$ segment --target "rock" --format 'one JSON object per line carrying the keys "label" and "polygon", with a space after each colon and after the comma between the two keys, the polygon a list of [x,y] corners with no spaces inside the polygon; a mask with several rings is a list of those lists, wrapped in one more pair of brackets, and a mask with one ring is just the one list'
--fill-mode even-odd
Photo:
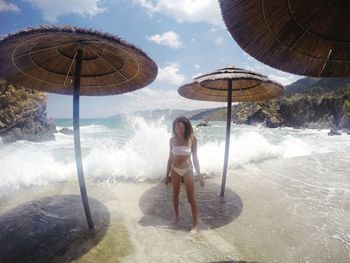
{"label": "rock", "polygon": [[74,133],[75,132],[71,129],[67,128],[63,128],[58,131],[61,133],[67,135],[73,135]]}
{"label": "rock", "polygon": [[341,131],[340,133],[337,129],[336,130],[333,126],[330,131],[329,133],[328,131],[328,135],[331,136],[337,135],[341,135]]}
{"label": "rock", "polygon": [[282,126],[282,124],[280,120],[275,117],[271,117],[267,118],[265,122],[265,126],[271,128],[276,128]]}
{"label": "rock", "polygon": [[305,94],[290,95],[287,97],[282,97],[268,102],[250,103],[242,103],[233,106],[233,120],[237,123],[244,123],[248,125],[254,125],[263,123],[267,127],[275,128],[283,126],[297,128],[305,128],[322,129],[329,128],[333,123],[337,126],[341,123],[340,128],[350,128],[350,113],[344,117],[343,103],[349,99],[349,95],[346,95],[345,90],[330,94],[313,96]]}
{"label": "rock", "polygon": [[9,101],[8,97],[4,95],[0,95],[0,105],[8,105]]}
{"label": "rock", "polygon": [[338,128],[341,129],[350,129],[350,115],[348,114],[344,114],[340,121],[339,126]]}
{"label": "rock", "polygon": [[0,135],[3,139],[3,142],[13,142],[18,140],[41,141],[54,140],[55,138],[54,133],[57,131],[52,119],[47,119],[47,114],[46,110],[47,100],[45,93],[29,89],[24,88],[20,86],[10,85],[6,84],[6,88],[0,89],[2,92],[1,96],[3,101],[8,102],[4,104],[0,104]]}
{"label": "rock", "polygon": [[196,127],[204,127],[202,126],[206,127],[210,127],[212,125],[206,120],[204,120],[200,122]]}
{"label": "rock", "polygon": [[253,113],[247,118],[246,123],[246,124],[251,125],[255,125],[259,124],[264,123],[267,117],[267,114],[260,109],[259,110]]}
{"label": "rock", "polygon": [[6,123],[5,125],[4,123],[0,121],[0,129],[1,129],[6,127]]}
{"label": "rock", "polygon": [[339,131],[343,134],[348,134],[349,136],[350,130],[348,129],[342,129]]}
{"label": "rock", "polygon": [[11,129],[10,131],[5,134],[7,135],[2,136],[3,142],[7,143],[14,142],[23,138],[23,135],[20,128],[14,127],[16,128]]}
{"label": "rock", "polygon": [[259,107],[256,112],[247,118],[246,123],[246,124],[251,125],[264,124],[264,126],[271,128],[276,128],[282,126],[283,126],[283,121],[280,117],[279,114],[273,111],[264,110],[262,107]]}

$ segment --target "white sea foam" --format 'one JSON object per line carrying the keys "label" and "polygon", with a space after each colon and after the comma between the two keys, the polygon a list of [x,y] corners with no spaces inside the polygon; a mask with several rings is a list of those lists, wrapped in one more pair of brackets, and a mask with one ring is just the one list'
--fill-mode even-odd
{"label": "white sea foam", "polygon": [[[135,180],[160,179],[165,175],[169,149],[168,141],[171,135],[169,127],[163,119],[156,121],[146,121],[140,117],[131,117],[127,120],[127,127],[120,129],[109,128],[103,125],[81,126],[81,135],[84,169],[86,178],[91,179],[116,181],[120,178]],[[55,141],[36,143],[20,141],[12,144],[4,144],[0,142],[0,188],[15,188],[31,185],[38,185],[67,180],[76,180],[76,172],[73,143],[73,136],[57,133]],[[269,159],[303,156],[321,152],[329,152],[337,150],[340,146],[347,147],[344,143],[347,139],[343,136],[331,138],[318,131],[288,131],[281,129],[267,129],[262,127],[234,126],[231,137],[229,161],[229,169],[251,165]],[[210,128],[205,129],[201,128],[200,132],[206,139],[201,140],[199,135],[198,155],[202,172],[219,175],[222,171],[225,143],[222,135],[210,134],[214,129]],[[224,133],[224,126],[219,130],[214,131]],[[322,140],[323,144],[318,144],[318,140]]]}

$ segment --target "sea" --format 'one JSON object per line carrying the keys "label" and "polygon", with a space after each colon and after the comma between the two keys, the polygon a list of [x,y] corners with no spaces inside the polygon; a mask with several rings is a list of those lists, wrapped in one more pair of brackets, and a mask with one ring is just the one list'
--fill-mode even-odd
{"label": "sea", "polygon": [[[11,242],[11,250],[0,249],[0,255],[7,258],[17,253],[19,247],[33,256],[47,256],[44,250],[36,250],[31,248],[48,240],[44,245],[52,252],[70,249],[75,257],[84,255],[81,262],[112,262],[119,262],[122,256],[124,262],[225,262],[301,262],[350,262],[350,135],[328,136],[328,130],[281,128],[271,128],[232,124],[225,204],[218,197],[223,167],[226,125],[225,121],[211,121],[209,127],[197,127],[200,121],[191,121],[198,141],[198,156],[201,172],[205,177],[206,186],[201,188],[196,184],[202,230],[199,235],[190,239],[184,230],[191,225],[190,209],[183,189],[180,195],[182,223],[175,230],[169,225],[172,213],[172,190],[161,181],[165,177],[171,134],[172,120],[166,118],[150,119],[134,115],[124,115],[116,118],[96,119],[80,119],[83,166],[93,213],[105,206],[110,218],[107,232],[98,245],[92,244],[89,252],[80,249],[87,244],[68,240],[66,234],[51,233],[50,225],[54,227],[60,225],[70,233],[86,233],[85,221],[78,224],[70,223],[77,219],[84,220],[78,189],[73,141],[73,136],[57,132],[53,141],[39,142],[18,141],[8,144],[0,142],[0,221],[6,231],[0,237],[3,242]],[[65,128],[72,129],[72,119],[54,119],[58,130]],[[42,204],[51,198],[47,208]]]}
{"label": "sea", "polygon": [[[130,115],[115,118],[97,119],[80,119],[82,155],[85,176],[87,180],[103,181],[112,183],[121,180],[141,181],[150,180],[160,180],[165,176],[167,162],[169,154],[169,140],[171,136],[171,130],[172,120],[161,118],[152,120],[137,116]],[[291,163],[295,157],[325,154],[333,161],[338,162],[333,153],[341,153],[348,154],[350,147],[350,135],[328,136],[328,130],[281,128],[268,128],[261,126],[252,126],[231,124],[231,134],[228,170],[233,170],[237,168],[243,169],[247,167],[255,166],[267,160],[288,159]],[[9,190],[36,185],[43,185],[75,178],[76,174],[75,158],[72,135],[67,135],[57,132],[53,141],[39,142],[18,141],[10,144],[5,144],[0,141],[0,188],[3,193]],[[223,167],[225,141],[226,121],[210,121],[211,127],[197,127],[200,121],[191,121],[198,141],[198,156],[200,164],[201,172],[207,176],[221,176]],[[54,119],[58,131],[64,127],[72,129],[72,119]],[[313,177],[317,181],[317,166],[312,174],[308,174],[304,177]],[[292,171],[286,171],[285,176],[293,176]],[[305,162],[298,165],[308,166],[306,157]]]}

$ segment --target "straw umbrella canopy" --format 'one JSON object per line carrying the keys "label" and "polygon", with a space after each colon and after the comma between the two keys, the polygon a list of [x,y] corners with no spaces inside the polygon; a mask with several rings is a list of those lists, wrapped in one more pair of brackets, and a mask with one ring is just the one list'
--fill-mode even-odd
{"label": "straw umbrella canopy", "polygon": [[348,77],[350,73],[350,29],[349,24],[350,2],[345,0],[288,0],[263,1],[255,0],[250,1],[238,0],[220,0],[222,15],[227,28],[240,47],[260,61],[271,66],[291,73],[316,77]]}
{"label": "straw umbrella canopy", "polygon": [[157,66],[146,54],[139,49],[114,35],[86,29],[69,26],[43,26],[34,28],[29,28],[6,36],[0,39],[0,76],[8,81],[30,88],[37,89],[42,91],[69,95],[73,95],[73,116],[74,142],[77,172],[84,209],[89,229],[94,229],[86,191],[81,154],[79,118],[79,95],[96,96],[109,95],[126,93],[147,86],[157,77]]}
{"label": "straw umbrella canopy", "polygon": [[230,138],[231,118],[231,106],[232,102],[248,102],[269,100],[281,96],[284,92],[284,87],[280,84],[267,78],[266,76],[232,66],[230,66],[210,73],[202,75],[194,79],[194,82],[184,85],[178,89],[178,93],[185,98],[207,101],[212,101],[227,102],[227,120],[226,129],[225,152],[224,163],[220,196],[224,196],[228,162]]}

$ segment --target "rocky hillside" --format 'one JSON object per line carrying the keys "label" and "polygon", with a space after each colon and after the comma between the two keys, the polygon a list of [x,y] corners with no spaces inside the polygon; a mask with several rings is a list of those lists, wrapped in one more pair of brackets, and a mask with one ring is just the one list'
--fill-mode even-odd
{"label": "rocky hillside", "polygon": [[[286,94],[279,98],[268,102],[256,103],[242,103],[233,105],[232,112],[232,121],[241,124],[248,124],[252,125],[262,123],[268,127],[276,127],[285,126],[299,128],[326,128],[335,127],[341,129],[350,129],[350,125],[346,106],[350,99],[350,78],[325,78],[321,79],[313,78],[304,78],[286,87]],[[202,117],[205,120],[211,121],[216,120],[226,120],[226,108],[221,108],[215,111]]]}
{"label": "rocky hillside", "polygon": [[312,78],[306,77],[308,78],[304,78],[300,79],[293,83],[287,86],[286,89],[285,96],[292,94],[310,92],[314,93],[318,91],[321,93],[326,92],[333,91],[344,88],[350,84],[350,78]]}
{"label": "rocky hillside", "polygon": [[1,80],[0,85],[0,136],[3,142],[11,142],[19,140],[41,141],[54,139],[54,132],[56,132],[56,128],[52,121],[53,120],[47,120],[47,115],[46,111],[47,99],[46,95],[42,92],[11,85]]}

